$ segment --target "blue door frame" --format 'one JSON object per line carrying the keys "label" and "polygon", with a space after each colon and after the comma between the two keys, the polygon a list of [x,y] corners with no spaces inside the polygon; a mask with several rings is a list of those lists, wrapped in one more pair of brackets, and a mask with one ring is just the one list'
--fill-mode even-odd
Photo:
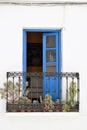
{"label": "blue door frame", "polygon": [[[57,62],[58,66],[58,69],[57,67],[56,72],[61,72],[61,65],[62,67],[61,60],[61,30],[47,29],[23,29],[23,72],[26,72],[27,70],[27,59],[26,61],[27,57],[27,54],[26,56],[27,52],[27,33],[30,32],[38,32],[36,33],[42,32],[43,34],[47,33],[45,34],[50,33],[54,34],[53,33],[59,34],[58,35],[58,40],[57,38],[58,42],[58,51],[57,49],[58,53],[58,64]],[[61,83],[59,83],[59,86],[58,84],[59,87],[59,91],[60,89]],[[23,79],[24,81],[25,83],[25,79]],[[25,88],[26,87],[22,88],[25,89]],[[60,96],[57,97],[60,98]]]}

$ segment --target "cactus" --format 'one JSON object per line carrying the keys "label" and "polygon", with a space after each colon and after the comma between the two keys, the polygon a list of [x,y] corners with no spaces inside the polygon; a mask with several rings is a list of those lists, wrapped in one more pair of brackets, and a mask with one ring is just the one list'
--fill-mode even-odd
{"label": "cactus", "polygon": [[71,107],[74,107],[76,103],[75,98],[77,92],[76,87],[76,83],[75,82],[71,82],[70,84],[69,91],[70,100],[69,101]]}
{"label": "cactus", "polygon": [[76,96],[77,91],[76,87],[76,83],[75,82],[71,82],[70,84],[69,91],[69,102],[67,103],[64,102],[62,108],[63,111],[69,112],[71,108],[73,108],[76,104],[75,98]]}
{"label": "cactus", "polygon": [[44,100],[44,109],[45,111],[49,111],[54,109],[54,102],[52,101],[52,97],[48,94],[46,94]]}
{"label": "cactus", "polygon": [[19,103],[23,104],[27,104],[25,103],[30,104],[31,103],[31,99],[26,98],[28,97],[23,96],[19,98]]}
{"label": "cactus", "polygon": [[63,112],[69,112],[70,110],[70,105],[66,104],[63,104],[62,108]]}

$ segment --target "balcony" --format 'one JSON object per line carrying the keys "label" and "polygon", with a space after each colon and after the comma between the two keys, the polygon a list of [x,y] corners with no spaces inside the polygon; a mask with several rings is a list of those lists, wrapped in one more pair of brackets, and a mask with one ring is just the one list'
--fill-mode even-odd
{"label": "balcony", "polygon": [[30,73],[12,72],[7,72],[6,94],[6,98],[7,112],[79,112],[79,73],[39,73]]}

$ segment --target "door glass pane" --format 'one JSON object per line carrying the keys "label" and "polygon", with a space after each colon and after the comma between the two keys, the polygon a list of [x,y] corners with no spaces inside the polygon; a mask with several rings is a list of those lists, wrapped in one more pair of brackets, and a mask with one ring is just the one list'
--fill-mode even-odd
{"label": "door glass pane", "polygon": [[46,48],[56,48],[56,36],[47,36],[46,39]]}
{"label": "door glass pane", "polygon": [[46,62],[56,62],[56,50],[47,50],[46,53]]}
{"label": "door glass pane", "polygon": [[56,72],[56,65],[47,65],[46,68],[46,72]]}

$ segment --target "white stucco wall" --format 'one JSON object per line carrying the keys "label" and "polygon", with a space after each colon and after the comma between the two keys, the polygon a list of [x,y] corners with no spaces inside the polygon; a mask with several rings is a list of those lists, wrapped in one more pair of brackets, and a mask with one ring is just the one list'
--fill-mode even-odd
{"label": "white stucco wall", "polygon": [[87,2],[87,0],[25,0],[27,1],[23,0],[0,0],[0,2],[21,2],[19,3],[24,2],[24,3],[29,2],[38,2],[36,3],[41,2]]}
{"label": "white stucco wall", "polygon": [[23,33],[23,29],[26,28],[34,28],[40,29],[44,28],[48,29],[56,28],[54,29],[61,28],[62,28],[62,71],[65,72],[79,72],[80,74],[80,113],[76,114],[68,113],[69,114],[63,113],[54,114],[56,113],[50,114],[45,113],[33,114],[29,113],[19,114],[9,114],[5,113],[0,115],[0,128],[9,130],[21,129],[22,130],[27,129],[25,130],[34,129],[43,129],[41,130],[48,129],[52,129],[50,130],[58,129],[65,130],[63,129],[71,130],[75,130],[79,129],[80,130],[87,127],[86,123],[87,117],[87,105],[86,101],[87,97],[87,79],[86,81],[87,73],[87,60],[86,62],[87,49],[87,6],[67,6],[63,7],[63,6],[41,7],[37,6],[37,7],[33,6],[29,7],[30,6],[6,6],[2,5],[1,7],[0,5],[0,85],[1,87],[4,81],[5,83],[6,77],[6,72],[9,71],[22,71],[22,57]]}
{"label": "white stucco wall", "polygon": [[58,7],[53,8],[55,7],[50,8],[50,7],[45,8],[43,7],[25,7],[5,6],[0,6],[0,18],[1,16],[0,25],[0,32],[1,36],[0,41],[0,46],[1,44],[0,50],[1,56],[0,54],[0,59],[2,59],[0,65],[0,73],[1,81],[4,78],[7,71],[22,71],[22,59],[23,35],[23,29],[26,28],[39,28],[37,29],[44,28],[58,28],[62,27],[63,23],[63,9],[62,7],[56,8]]}

